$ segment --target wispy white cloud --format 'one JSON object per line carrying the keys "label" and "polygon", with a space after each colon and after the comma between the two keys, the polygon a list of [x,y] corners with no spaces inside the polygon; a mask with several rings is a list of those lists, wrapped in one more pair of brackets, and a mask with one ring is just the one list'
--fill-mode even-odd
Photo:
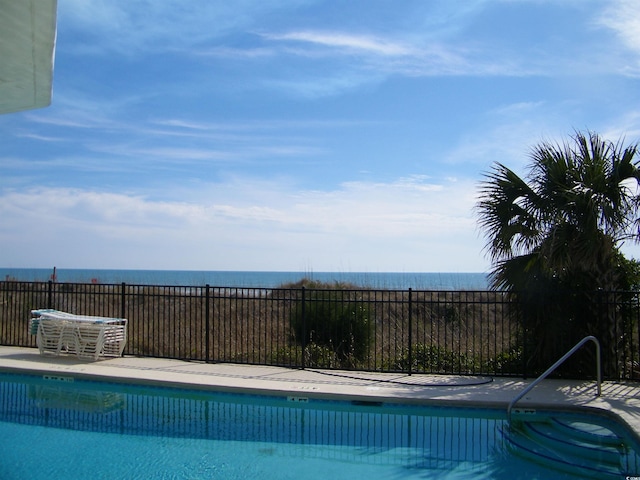
{"label": "wispy white cloud", "polygon": [[[169,1],[151,2],[144,0],[61,0],[59,10],[59,22],[65,22],[70,27],[97,41],[60,45],[64,50],[88,54],[108,53],[115,51],[125,55],[133,55],[142,52],[164,52],[177,49],[183,50],[200,45],[234,31],[250,28],[264,13],[276,11],[281,7],[277,2],[256,2],[249,0],[236,0],[232,2],[208,1],[198,1],[187,4],[181,1]],[[296,2],[292,2],[290,6],[295,6]]]}
{"label": "wispy white cloud", "polygon": [[364,52],[372,54],[387,56],[403,56],[413,54],[412,48],[408,45],[373,36],[365,35],[358,35],[339,32],[307,31],[294,31],[292,32],[277,34],[262,34],[266,38],[272,40],[303,42],[309,44],[341,49],[344,53],[345,49],[351,52]]}
{"label": "wispy white cloud", "polygon": [[[503,163],[523,175],[528,167],[530,153],[533,147],[542,142],[560,143],[577,129],[608,130],[607,126],[600,123],[582,126],[571,124],[581,107],[568,101],[557,103],[542,101],[531,101],[500,105],[486,112],[476,127],[465,130],[445,156],[445,161],[452,165],[473,165],[482,172],[487,171],[494,162]],[[630,126],[629,122],[624,123],[627,130]]]}
{"label": "wispy white cloud", "polygon": [[605,53],[610,57],[610,61],[603,63],[610,68],[633,77],[640,77],[640,3],[634,0],[611,0],[604,9],[594,16],[594,23],[599,26],[602,26],[614,32],[616,36],[626,48],[624,55],[619,51],[612,49]]}
{"label": "wispy white cloud", "polygon": [[[121,249],[119,261],[126,265],[155,262],[170,250],[171,260],[163,268],[195,268],[194,257],[201,262],[197,268],[212,269],[226,268],[239,269],[250,267],[237,257],[231,263],[211,256],[210,252],[241,248],[265,252],[265,248],[283,260],[282,267],[296,269],[307,260],[310,251],[319,251],[323,262],[344,258],[348,250],[352,268],[367,270],[381,239],[393,237],[404,248],[384,253],[390,258],[383,263],[407,270],[429,270],[442,261],[441,255],[457,255],[475,270],[483,268],[478,241],[474,238],[474,220],[470,213],[474,199],[466,182],[439,182],[419,176],[398,179],[390,183],[348,183],[331,192],[284,190],[282,183],[256,182],[246,178],[220,184],[218,188],[207,188],[199,202],[156,201],[137,195],[103,193],[78,189],[42,188],[19,192],[6,190],[0,197],[0,214],[3,219],[0,234],[4,244],[26,263],[28,255],[43,256],[43,252],[30,251],[19,240],[37,232],[46,232],[49,247],[46,261],[39,257],[40,264],[62,264],[60,258],[73,264],[73,258],[87,258],[99,246],[107,245],[106,249]],[[472,244],[467,251],[448,252],[439,247],[448,243],[457,248],[463,239]],[[313,268],[320,269],[337,267],[318,261]],[[146,242],[147,246],[144,254],[138,249]],[[449,269],[456,269],[453,262],[448,258]],[[441,207],[445,202],[450,206],[445,213]],[[437,252],[429,250],[434,245],[439,245]],[[457,269],[465,270],[461,262]],[[143,255],[136,260],[133,255]]]}
{"label": "wispy white cloud", "polygon": [[[61,21],[70,23],[97,40],[92,43],[108,52],[118,49],[127,56],[149,51],[171,51],[186,57],[201,58],[202,67],[214,69],[210,75],[215,76],[221,62],[231,62],[244,68],[261,66],[250,83],[239,82],[225,87],[232,89],[274,89],[295,97],[322,98],[352,91],[360,87],[376,86],[393,76],[424,77],[455,76],[545,76],[562,72],[568,74],[597,69],[600,62],[582,60],[575,50],[563,54],[564,49],[537,49],[532,47],[508,48],[490,34],[473,35],[475,23],[489,10],[496,7],[493,2],[481,1],[467,2],[464,7],[441,2],[426,5],[416,2],[408,6],[410,19],[395,19],[383,27],[364,24],[356,31],[349,18],[328,23],[324,28],[303,8],[317,2],[265,2],[258,5],[253,2],[200,2],[188,8],[179,2],[119,2],[67,0]],[[266,20],[281,9],[291,15],[291,22],[275,22],[274,27]],[[629,37],[634,30],[632,25],[623,29]],[[619,0],[629,10],[631,3]],[[61,48],[78,48],[64,43]],[[157,93],[162,88],[159,84],[153,89]],[[620,22],[611,20],[616,25],[621,29]]]}
{"label": "wispy white cloud", "polygon": [[193,54],[197,56],[210,57],[214,57],[230,59],[258,59],[275,56],[279,53],[275,50],[270,48],[257,47],[259,48],[236,48],[224,46],[216,46],[218,47],[213,47],[196,50]]}
{"label": "wispy white cloud", "polygon": [[510,118],[516,118],[518,117],[535,115],[540,109],[544,107],[545,102],[541,101],[534,102],[530,101],[528,102],[519,102],[505,105],[501,105],[493,109],[490,113],[503,117]]}
{"label": "wispy white cloud", "polygon": [[370,126],[379,124],[380,120],[347,119],[343,118],[327,119],[304,118],[300,119],[273,118],[263,119],[250,119],[233,122],[229,121],[223,122],[200,122],[183,118],[165,118],[152,120],[149,123],[182,128],[189,130],[196,130],[240,132],[274,130],[295,130],[334,129],[348,128]]}
{"label": "wispy white cloud", "polygon": [[[23,266],[61,264],[90,267],[236,269],[337,269],[424,270],[482,270],[484,261],[473,212],[478,176],[496,160],[517,170],[526,166],[528,149],[539,141],[566,137],[575,128],[588,127],[633,141],[640,131],[631,71],[638,65],[637,2],[614,0],[609,2],[510,0],[367,2],[367,15],[362,15],[363,2],[339,2],[329,8],[319,0],[237,1],[59,0],[59,45],[53,107],[0,120],[3,151],[0,161],[0,258]],[[46,231],[49,248],[42,249],[41,232]]]}
{"label": "wispy white cloud", "polygon": [[18,138],[21,138],[35,140],[41,142],[59,142],[64,141],[64,139],[57,137],[44,135],[40,135],[35,133],[24,132],[26,133],[17,133],[14,135]]}
{"label": "wispy white cloud", "polygon": [[612,0],[607,6],[601,14],[596,16],[596,21],[614,31],[630,50],[634,51],[636,54],[640,54],[640,3],[635,0]]}
{"label": "wispy white cloud", "polygon": [[[174,118],[133,120],[126,117],[126,109],[100,109],[101,102],[85,102],[70,108],[63,104],[54,110],[24,114],[29,121],[28,127],[18,127],[14,135],[19,138],[29,139],[37,142],[73,144],[75,152],[62,156],[51,153],[46,160],[40,161],[16,158],[0,166],[0,170],[11,168],[59,168],[64,166],[84,171],[138,171],[144,167],[161,167],[173,164],[182,168],[190,162],[207,162],[245,164],[269,158],[281,161],[298,161],[326,153],[326,149],[314,139],[312,133],[317,130],[342,129],[367,123],[341,120],[300,121],[272,119],[231,122],[202,121]],[[42,135],[40,131],[48,131],[47,135]]]}
{"label": "wispy white cloud", "polygon": [[602,127],[600,131],[602,136],[607,139],[614,142],[622,141],[625,145],[634,144],[640,145],[640,110],[636,110],[632,109],[617,117]]}
{"label": "wispy white cloud", "polygon": [[[388,36],[360,35],[336,31],[318,31],[297,31],[282,33],[263,34],[264,38],[271,41],[282,42],[289,45],[302,44],[308,45],[310,49],[295,48],[291,47],[280,50],[284,54],[300,56],[318,57],[319,51],[324,51],[324,56],[343,57],[350,58],[349,63],[335,66],[352,70],[362,67],[369,77],[375,72],[386,75],[430,76],[443,75],[520,75],[530,73],[531,68],[515,63],[513,59],[503,59],[493,58],[478,47],[461,46],[459,41],[447,42],[431,38],[426,39],[419,36],[403,34],[398,40]],[[358,57],[352,64],[352,56]]]}

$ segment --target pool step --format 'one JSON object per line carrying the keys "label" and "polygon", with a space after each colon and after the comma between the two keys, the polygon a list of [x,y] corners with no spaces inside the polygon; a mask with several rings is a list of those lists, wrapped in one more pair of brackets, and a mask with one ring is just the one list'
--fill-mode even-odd
{"label": "pool step", "polygon": [[570,421],[544,417],[539,419],[513,419],[505,434],[509,448],[517,454],[530,460],[543,463],[557,469],[587,478],[605,479],[610,478],[623,478],[634,473],[628,471],[627,452],[623,439],[604,426],[597,423]]}
{"label": "pool step", "polygon": [[579,440],[583,440],[592,444],[620,447],[624,446],[624,440],[618,435],[605,426],[595,423],[591,423],[582,421],[562,420],[553,417],[549,420],[557,430],[573,439]]}

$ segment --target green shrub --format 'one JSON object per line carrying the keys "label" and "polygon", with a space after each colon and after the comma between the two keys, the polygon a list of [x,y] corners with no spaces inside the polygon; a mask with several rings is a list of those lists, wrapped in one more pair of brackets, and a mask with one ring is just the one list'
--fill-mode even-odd
{"label": "green shrub", "polygon": [[295,345],[280,348],[274,351],[270,355],[269,364],[283,366],[301,366],[302,356],[302,351],[301,346]]}
{"label": "green shrub", "polygon": [[473,373],[476,368],[476,362],[474,358],[463,352],[458,353],[450,351],[443,347],[436,345],[427,345],[420,343],[413,345],[411,353],[411,366],[409,363],[409,351],[405,348],[400,356],[396,358],[395,363],[392,368],[393,370],[408,371],[410,366],[413,373]]}
{"label": "green shrub", "polygon": [[[319,348],[329,349],[335,356],[336,367],[341,366],[351,365],[368,357],[371,341],[373,324],[368,304],[350,298],[350,292],[339,290],[322,290],[305,291],[305,301],[299,303],[297,307],[292,311],[291,324],[296,341],[304,347],[313,346]],[[327,360],[323,354],[323,363]],[[317,354],[311,356],[316,359]]]}
{"label": "green shrub", "polygon": [[311,343],[306,346],[304,353],[305,353],[305,367],[310,368],[340,368],[344,366],[334,351],[329,347],[319,345],[315,343]]}
{"label": "green shrub", "polygon": [[[338,359],[334,351],[329,347],[322,346],[315,343],[308,343],[304,351],[304,368],[338,368],[345,367],[344,363]],[[301,346],[296,345],[279,349],[271,354],[270,363],[274,365],[291,366],[302,367],[303,353]]]}
{"label": "green shrub", "polygon": [[517,347],[498,354],[494,358],[489,360],[487,363],[488,372],[504,374],[517,374],[523,372],[523,366],[522,347]]}

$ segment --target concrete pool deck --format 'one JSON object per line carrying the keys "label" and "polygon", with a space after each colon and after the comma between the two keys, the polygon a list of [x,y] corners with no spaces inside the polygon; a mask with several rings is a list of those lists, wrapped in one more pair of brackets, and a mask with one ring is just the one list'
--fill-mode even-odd
{"label": "concrete pool deck", "polygon": [[[0,346],[0,372],[68,377],[114,382],[139,383],[179,387],[308,398],[361,400],[366,401],[466,407],[481,407],[507,409],[509,402],[533,381],[515,378],[429,375],[417,374],[413,375],[365,372],[287,369],[280,367],[231,364],[212,364],[165,359],[145,358],[127,356],[96,361],[88,361],[69,356],[41,356],[38,349]],[[602,382],[602,396],[596,397],[596,381],[573,381],[549,379],[542,382],[517,403],[517,408],[584,409],[607,415],[614,415],[640,438],[640,382]]]}

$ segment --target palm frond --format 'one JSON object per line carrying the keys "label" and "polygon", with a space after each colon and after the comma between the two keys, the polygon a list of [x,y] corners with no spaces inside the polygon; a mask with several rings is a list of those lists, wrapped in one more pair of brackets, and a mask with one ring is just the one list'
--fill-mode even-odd
{"label": "palm frond", "polygon": [[531,150],[531,166],[526,177],[522,178],[503,164],[497,163],[486,175],[480,186],[481,198],[477,205],[480,227],[486,238],[485,248],[495,266],[495,284],[505,285],[513,275],[504,276],[513,268],[524,268],[523,261],[527,259],[527,271],[531,273],[530,256],[537,257],[538,275],[544,270],[552,276],[563,276],[564,272],[593,270],[602,271],[604,264],[612,258],[623,240],[637,241],[640,237],[639,198],[637,191],[640,181],[639,163],[634,161],[638,150],[638,145],[626,147],[606,141],[593,132],[583,133],[577,131],[570,141],[563,144],[542,143]]}

